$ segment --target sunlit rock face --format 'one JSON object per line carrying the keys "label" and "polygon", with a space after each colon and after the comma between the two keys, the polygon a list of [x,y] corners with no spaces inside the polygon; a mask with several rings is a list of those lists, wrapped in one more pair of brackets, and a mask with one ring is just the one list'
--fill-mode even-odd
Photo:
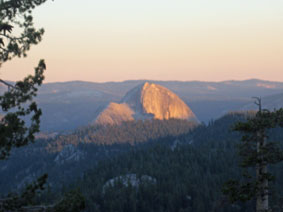
{"label": "sunlit rock face", "polygon": [[162,86],[152,83],[147,82],[143,84],[134,88],[127,93],[122,100],[120,104],[116,103],[110,103],[106,109],[99,115],[95,122],[95,123],[100,124],[118,124],[124,121],[136,120],[153,119],[158,119],[162,120],[175,118],[176,119],[184,119],[196,122],[198,122],[196,117],[189,107],[181,100],[178,96],[168,89]]}
{"label": "sunlit rock face", "polygon": [[134,112],[128,105],[124,103],[120,104],[111,102],[108,106],[98,117],[96,121],[96,123],[104,125],[109,124],[119,124],[124,121],[127,121],[134,120],[133,116]]}
{"label": "sunlit rock face", "polygon": [[142,90],[141,95],[141,103],[143,107],[144,112],[147,113],[153,114],[155,119],[162,119],[160,120],[173,118],[180,119],[188,119],[193,116],[194,116],[192,112],[188,106],[175,94],[169,90],[159,85],[153,84],[145,83]]}

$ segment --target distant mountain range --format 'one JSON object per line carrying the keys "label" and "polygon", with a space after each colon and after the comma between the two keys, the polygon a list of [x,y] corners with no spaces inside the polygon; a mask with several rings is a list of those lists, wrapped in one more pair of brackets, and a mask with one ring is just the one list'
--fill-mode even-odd
{"label": "distant mountain range", "polygon": [[[112,82],[100,83],[76,81],[59,83],[48,83],[44,84],[40,87],[38,96],[36,99],[43,112],[41,130],[50,132],[72,130],[90,123],[105,109],[110,102],[119,102],[125,96],[128,91],[141,84],[146,82],[158,84],[170,90],[180,97],[191,109],[201,122],[207,122],[212,119],[215,119],[230,111],[239,110],[253,107],[253,101],[250,97],[259,96],[263,97],[263,107],[268,106],[268,108],[279,107],[283,106],[283,82],[275,82],[252,79],[253,80],[237,81],[209,82],[191,81],[186,82],[178,81],[159,81],[135,80],[120,82]],[[0,86],[0,93],[5,91],[5,86]]]}

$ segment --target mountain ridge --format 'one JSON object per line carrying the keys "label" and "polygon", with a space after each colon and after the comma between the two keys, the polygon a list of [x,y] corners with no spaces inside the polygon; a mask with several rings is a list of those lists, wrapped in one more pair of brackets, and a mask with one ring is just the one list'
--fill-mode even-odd
{"label": "mountain ridge", "polygon": [[[145,82],[145,80],[129,80],[122,82],[115,82],[99,83],[79,81],[74,81],[55,83],[45,83],[39,87],[38,94],[35,100],[41,109],[43,114],[41,120],[41,130],[45,132],[57,132],[74,130],[81,126],[85,126],[92,122],[103,110],[110,102],[120,102],[127,92],[140,84]],[[257,80],[252,79],[247,81],[206,82],[196,81],[159,81],[149,80],[149,82],[157,83],[169,89],[179,96],[185,103],[189,105],[192,110],[201,122],[207,123],[212,119],[216,119],[230,111],[239,110],[249,104],[253,104],[252,96],[260,96],[264,98],[265,96],[283,94],[283,83],[278,82]],[[7,91],[7,87],[0,85],[0,93]],[[264,106],[267,101],[263,99]],[[270,108],[273,108],[272,103]]]}

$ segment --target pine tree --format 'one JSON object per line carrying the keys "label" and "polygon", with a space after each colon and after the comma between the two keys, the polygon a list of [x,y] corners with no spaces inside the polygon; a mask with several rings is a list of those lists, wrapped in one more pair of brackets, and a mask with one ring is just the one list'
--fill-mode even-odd
{"label": "pine tree", "polygon": [[[35,74],[28,76],[23,80],[12,84],[0,78],[0,83],[4,84],[8,89],[4,94],[0,96],[0,106],[5,115],[0,118],[0,160],[7,159],[12,149],[24,146],[35,141],[35,133],[39,132],[41,111],[33,99],[37,94],[38,88],[42,83],[44,79],[43,73],[46,68],[44,60],[40,60],[38,65],[35,69]],[[0,0],[0,69],[5,62],[17,57],[26,57],[28,52],[32,46],[38,44],[41,40],[44,33],[44,29],[35,29],[33,21],[32,10],[48,0]],[[48,206],[42,205],[36,206],[32,206],[34,199],[39,191],[43,190],[48,176],[45,174],[30,184],[21,192],[14,194],[10,194],[4,198],[0,199],[0,211],[78,211],[84,207],[84,199],[78,192],[68,194],[60,201],[56,204]],[[26,125],[25,118],[30,117],[30,124]],[[16,28],[21,33],[18,35],[12,30]],[[74,200],[73,204],[67,204]]]}
{"label": "pine tree", "polygon": [[224,187],[223,192],[228,195],[231,202],[235,202],[239,200],[244,202],[256,198],[256,212],[265,212],[270,211],[269,201],[270,189],[269,182],[275,179],[273,176],[268,170],[269,165],[278,163],[283,160],[283,150],[279,147],[278,143],[268,141],[268,131],[277,127],[283,127],[283,109],[271,112],[267,110],[263,110],[261,100],[260,98],[256,98],[256,104],[258,105],[259,109],[255,116],[250,118],[245,122],[240,122],[235,125],[234,130],[243,133],[241,143],[239,146],[239,154],[242,160],[241,167],[248,169],[255,169],[255,174],[250,174],[247,170],[242,176],[247,180],[244,182],[240,182],[235,180],[231,180],[226,183]]}
{"label": "pine tree", "polygon": [[[42,84],[44,77],[43,73],[46,68],[45,62],[41,59],[37,67],[36,66],[34,76],[29,76],[13,85],[0,78],[0,82],[7,86],[8,90],[4,95],[0,96],[0,105],[5,115],[0,121],[0,159],[6,159],[13,147],[20,147],[34,141],[34,133],[39,132],[39,128],[41,112],[36,103],[32,100],[36,95],[38,87]],[[41,41],[44,30],[35,28],[33,23],[32,10],[37,6],[42,4],[47,0],[0,0],[0,68],[2,64],[15,57],[23,57],[27,56],[27,52],[32,46],[37,44]],[[27,126],[22,118],[29,116],[31,122],[30,126]],[[20,35],[13,32],[14,27],[21,32]]]}

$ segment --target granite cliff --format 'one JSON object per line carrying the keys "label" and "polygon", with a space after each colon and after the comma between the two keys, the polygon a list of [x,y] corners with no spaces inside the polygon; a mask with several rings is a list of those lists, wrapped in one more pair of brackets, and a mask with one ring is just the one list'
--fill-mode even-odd
{"label": "granite cliff", "polygon": [[134,88],[127,93],[121,101],[120,103],[115,103],[111,102],[106,109],[101,112],[98,117],[95,121],[96,124],[118,124],[124,121],[139,120],[150,119],[154,119],[165,120],[174,118],[177,119],[182,119],[191,121],[198,122],[196,117],[189,107],[181,100],[178,96],[168,89],[162,86],[152,83],[146,82]]}

